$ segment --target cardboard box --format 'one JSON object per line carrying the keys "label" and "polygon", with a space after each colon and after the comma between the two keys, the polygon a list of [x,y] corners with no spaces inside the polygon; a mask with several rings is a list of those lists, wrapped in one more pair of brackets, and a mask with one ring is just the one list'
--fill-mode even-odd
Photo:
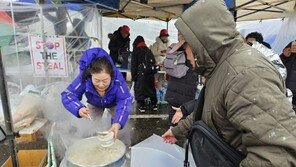
{"label": "cardboard box", "polygon": [[40,131],[45,125],[48,121],[45,119],[35,119],[33,123],[28,127],[24,128],[21,130],[19,132],[20,137],[15,139],[17,143],[22,142],[29,142],[36,141],[39,136],[42,136],[42,133]]}
{"label": "cardboard box", "polygon": [[[47,150],[43,149],[44,150],[19,150],[18,155],[18,157],[19,167],[42,167],[46,166],[47,162]],[[10,156],[2,166],[3,167],[13,167],[11,159],[11,157]]]}

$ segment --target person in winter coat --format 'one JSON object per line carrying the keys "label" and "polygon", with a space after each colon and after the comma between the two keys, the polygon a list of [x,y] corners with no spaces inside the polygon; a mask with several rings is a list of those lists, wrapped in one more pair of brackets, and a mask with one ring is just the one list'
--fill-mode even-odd
{"label": "person in winter coat", "polygon": [[134,90],[135,92],[135,101],[136,99],[138,105],[138,109],[140,112],[144,112],[147,108],[145,104],[145,99],[150,98],[152,107],[153,110],[157,110],[157,105],[156,90],[154,84],[154,73],[147,73],[140,65],[144,63],[149,63],[154,65],[155,64],[155,60],[154,56],[151,51],[146,45],[143,37],[138,35],[133,43],[133,51],[131,63],[131,69],[132,81],[135,82]]}
{"label": "person in winter coat", "polygon": [[169,120],[171,125],[176,125],[179,121],[179,120],[184,117],[188,115],[179,109],[180,106],[185,103],[194,99],[197,89],[197,80],[198,76],[194,71],[195,64],[194,57],[194,56],[187,42],[185,42],[182,35],[178,33],[178,41],[180,41],[176,44],[172,44],[168,49],[168,52],[184,51],[187,61],[186,62],[186,66],[189,67],[189,68],[185,76],[178,78],[169,75],[168,80],[168,84],[165,98],[168,103],[171,107],[169,111]]}
{"label": "person in winter coat", "polygon": [[[169,45],[170,45],[169,38],[168,30],[166,29],[162,29],[160,32],[159,36],[156,38],[156,42],[151,46],[151,50],[155,57],[156,63],[156,64],[161,65],[163,65],[163,61],[164,61],[167,50]],[[157,73],[155,76],[155,85],[157,89],[158,99],[158,101],[161,105],[161,103],[165,103],[164,99],[166,90],[166,78],[164,74]]]}
{"label": "person in winter coat", "polygon": [[151,46],[151,50],[155,57],[157,65],[158,64],[162,64],[166,54],[167,48],[168,50],[169,42],[169,36],[168,31],[167,29],[163,29],[160,31],[160,35],[156,38],[156,42]]}
{"label": "person in winter coat", "polygon": [[[89,115],[95,109],[99,109],[101,116],[105,108],[111,108],[115,113],[112,120],[112,125],[109,131],[114,132],[114,137],[117,138],[118,133],[119,129],[123,128],[128,118],[131,109],[132,99],[131,95],[128,88],[122,75],[119,71],[115,66],[110,56],[103,49],[99,48],[93,48],[85,51],[82,56],[79,63],[80,65],[80,73],[72,83],[68,86],[66,90],[61,93],[62,101],[65,108],[69,111],[75,116],[79,118],[85,118],[90,119]],[[86,106],[80,102],[84,94],[87,98],[88,106]]]}
{"label": "person in winter coat", "polygon": [[130,28],[126,25],[124,25],[120,27],[110,36],[110,41],[108,45],[108,47],[110,51],[110,56],[111,56],[114,63],[119,64],[120,64],[119,60],[118,59],[119,54],[123,54],[122,53],[130,50],[130,37],[129,39],[130,33]]}
{"label": "person in winter coat", "polygon": [[[204,101],[201,120],[223,140],[246,156],[240,163],[240,167],[258,166],[289,167],[296,166],[296,116],[288,99],[285,95],[285,88],[284,81],[278,71],[271,62],[266,59],[260,52],[244,43],[243,39],[237,31],[233,16],[228,10],[223,0],[207,0],[196,2],[192,7],[186,10],[176,22],[175,25],[192,48],[198,65],[196,69],[199,74],[203,75],[206,79]],[[176,127],[170,129],[162,135],[164,141],[174,143],[178,139],[185,138],[194,121],[192,113],[183,120],[180,121]]]}
{"label": "person in winter coat", "polygon": [[287,70],[286,87],[290,89],[291,90],[293,94],[293,98],[292,102],[295,108],[296,104],[296,41],[292,41],[294,42],[290,42],[283,50],[283,52],[280,56],[281,59],[285,66]]}

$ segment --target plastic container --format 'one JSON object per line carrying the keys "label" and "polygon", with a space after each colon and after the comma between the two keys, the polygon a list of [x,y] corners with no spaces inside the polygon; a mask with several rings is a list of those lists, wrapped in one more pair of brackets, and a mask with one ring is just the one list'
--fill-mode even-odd
{"label": "plastic container", "polygon": [[[131,148],[131,167],[176,167],[183,166],[183,162],[185,158],[185,150],[182,148],[174,144],[171,144],[163,142],[161,137],[156,135],[152,135],[152,136],[141,142]],[[193,159],[191,152],[189,152],[189,157],[190,167],[194,167],[196,166]]]}

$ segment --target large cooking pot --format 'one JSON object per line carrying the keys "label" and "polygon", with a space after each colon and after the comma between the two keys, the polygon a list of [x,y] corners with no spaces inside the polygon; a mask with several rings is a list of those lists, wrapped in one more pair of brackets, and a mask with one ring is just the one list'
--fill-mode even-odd
{"label": "large cooking pot", "polygon": [[99,137],[89,137],[91,138],[86,138],[78,141],[76,142],[67,149],[65,156],[67,167],[122,167],[125,161],[125,153],[126,149],[125,145],[121,141],[117,139],[112,146],[108,147],[102,147],[98,138]]}

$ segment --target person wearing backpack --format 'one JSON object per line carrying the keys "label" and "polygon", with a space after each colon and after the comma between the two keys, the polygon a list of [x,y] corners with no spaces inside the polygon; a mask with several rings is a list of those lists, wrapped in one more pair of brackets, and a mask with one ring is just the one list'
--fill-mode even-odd
{"label": "person wearing backpack", "polygon": [[[198,75],[194,71],[195,63],[193,54],[187,42],[184,41],[183,37],[179,32],[178,37],[178,43],[173,44],[168,48],[168,52],[165,60],[164,61],[164,68],[169,76],[168,79],[168,83],[165,100],[167,101],[170,106],[169,112],[169,124],[174,126],[178,123],[181,118],[185,118],[187,115],[186,113],[182,113],[178,108],[183,104],[194,99],[197,89],[197,81]],[[172,70],[171,71],[168,61],[173,61],[171,65]],[[184,70],[177,70],[177,68],[184,68],[185,72],[183,73]]]}
{"label": "person wearing backpack", "polygon": [[156,90],[154,84],[155,80],[153,75],[157,72],[155,68],[155,64],[156,64],[154,56],[149,48],[146,46],[144,38],[141,36],[137,36],[133,43],[133,51],[131,63],[131,69],[132,81],[135,82],[134,89],[135,95],[135,99],[137,102],[137,107],[140,112],[145,112],[146,108],[147,110],[147,106],[145,103],[145,99],[150,98],[151,106],[151,108],[155,111],[157,111],[157,103]]}
{"label": "person wearing backpack", "polygon": [[[175,26],[180,32],[191,47],[196,57],[197,68],[197,72],[206,78],[204,93],[204,100],[200,120],[224,141],[244,155],[238,166],[243,167],[259,166],[264,167],[270,166],[277,167],[292,167],[296,166],[296,115],[292,108],[292,106],[285,94],[286,90],[284,80],[273,64],[263,56],[260,52],[246,44],[236,28],[233,16],[228,10],[223,0],[206,0],[202,1],[198,1],[183,13],[180,18],[176,21]],[[180,121],[177,126],[170,129],[162,135],[164,141],[173,143],[178,139],[186,138],[194,122],[194,112]],[[210,147],[201,147],[200,151],[206,151]],[[210,157],[209,159],[214,161],[216,157]],[[220,166],[225,166],[224,163],[222,160]]]}
{"label": "person wearing backpack", "polygon": [[[114,138],[117,138],[119,130],[123,128],[128,120],[129,114],[131,110],[132,98],[123,76],[115,66],[111,58],[106,51],[100,48],[93,48],[85,51],[82,56],[79,62],[80,73],[78,75],[74,80],[67,88],[66,90],[61,93],[61,99],[63,104],[66,109],[72,113],[75,117],[82,118],[91,119],[90,115],[103,115],[104,108],[110,108],[113,115],[111,128],[108,130],[114,132]],[[88,102],[88,106],[84,105],[81,101],[84,94]],[[100,112],[98,113],[91,113],[93,112]]]}

